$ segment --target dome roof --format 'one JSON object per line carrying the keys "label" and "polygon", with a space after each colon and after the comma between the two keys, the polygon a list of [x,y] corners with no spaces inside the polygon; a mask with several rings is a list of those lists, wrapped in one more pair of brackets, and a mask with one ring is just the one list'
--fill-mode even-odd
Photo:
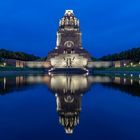
{"label": "dome roof", "polygon": [[75,16],[73,10],[66,10],[64,15],[62,19],[60,21],[59,26],[62,28],[66,28],[64,27],[68,28],[66,27],[72,28],[76,28],[77,27],[78,29],[79,25],[79,21]]}
{"label": "dome roof", "polygon": [[65,16],[74,16],[74,14],[73,10],[66,10],[65,12]]}

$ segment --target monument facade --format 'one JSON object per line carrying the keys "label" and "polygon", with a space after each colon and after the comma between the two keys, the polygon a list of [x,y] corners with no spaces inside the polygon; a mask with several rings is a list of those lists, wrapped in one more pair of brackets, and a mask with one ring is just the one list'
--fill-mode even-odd
{"label": "monument facade", "polygon": [[59,23],[59,27],[57,33],[56,48],[48,54],[47,62],[48,61],[52,62],[51,63],[51,65],[54,69],[59,68],[80,68],[82,69],[87,67],[89,61],[91,61],[91,57],[90,55],[87,51],[83,49],[82,44],[82,34],[80,30],[80,25],[79,21],[75,16],[73,11],[71,10],[66,10],[66,11],[63,17],[60,21]]}

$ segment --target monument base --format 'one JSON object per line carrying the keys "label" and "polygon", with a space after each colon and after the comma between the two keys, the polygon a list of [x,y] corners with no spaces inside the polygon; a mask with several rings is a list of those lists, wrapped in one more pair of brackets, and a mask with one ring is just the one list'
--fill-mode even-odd
{"label": "monument base", "polygon": [[51,68],[49,71],[49,73],[54,74],[59,74],[57,73],[62,74],[85,74],[89,73],[88,69],[84,68]]}

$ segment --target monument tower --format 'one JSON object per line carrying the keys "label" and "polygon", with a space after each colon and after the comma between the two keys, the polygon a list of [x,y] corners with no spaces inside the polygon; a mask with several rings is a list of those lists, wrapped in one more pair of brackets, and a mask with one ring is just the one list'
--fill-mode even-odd
{"label": "monument tower", "polygon": [[80,30],[80,26],[79,21],[75,16],[73,10],[66,10],[66,11],[59,23],[59,27],[57,33],[56,47],[53,51],[49,53],[48,58],[47,60],[51,62],[51,65],[54,69],[59,68],[79,68],[83,69],[86,68],[87,65],[91,58],[88,52],[83,49],[82,44],[82,34]]}

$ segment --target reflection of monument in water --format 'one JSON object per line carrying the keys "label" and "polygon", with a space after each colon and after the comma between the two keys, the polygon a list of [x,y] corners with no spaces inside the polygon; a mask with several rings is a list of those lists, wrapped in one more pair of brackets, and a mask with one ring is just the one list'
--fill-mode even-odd
{"label": "reflection of monument in water", "polygon": [[33,86],[39,83],[41,83],[46,84],[55,96],[56,98],[56,106],[59,117],[59,121],[61,125],[65,128],[66,133],[72,133],[75,126],[76,127],[79,123],[79,121],[80,113],[82,109],[82,98],[85,93],[90,89],[91,85],[95,83],[99,83],[103,85],[104,86],[106,86],[124,91],[124,93],[130,94],[134,96],[140,96],[139,92],[140,90],[140,80],[136,81],[132,79],[126,78],[116,77],[112,78],[107,76],[92,76],[88,75],[84,74],[86,75],[34,75],[26,76],[6,77],[1,77],[0,80],[0,95],[4,95],[7,93],[12,93],[12,91],[16,91],[25,90],[31,86]]}
{"label": "reflection of monument in water", "polygon": [[82,102],[82,98],[83,94],[87,92],[90,88],[91,85],[95,82],[109,82],[110,80],[110,78],[106,77],[94,76],[90,76],[85,74],[81,75],[57,75],[59,74],[53,75],[54,74],[50,75],[50,80],[48,84],[49,89],[55,94],[56,99],[57,111],[59,115],[59,120],[60,124],[64,127],[66,133],[70,134],[73,133],[73,128],[79,124],[79,120]]}
{"label": "reflection of monument in water", "polygon": [[50,82],[50,89],[55,93],[56,99],[57,111],[59,115],[59,120],[60,124],[64,127],[66,133],[70,134],[73,133],[73,128],[79,124],[79,120],[80,114],[81,109],[82,95],[88,90],[91,83],[88,79],[86,75],[53,75]]}
{"label": "reflection of monument in water", "polygon": [[60,124],[62,124],[64,126],[65,130],[65,132],[69,134],[74,132],[73,131],[73,130],[76,125],[79,124],[79,119],[81,108],[81,95],[71,95],[69,94],[62,96],[60,94],[56,94],[57,105],[57,109],[59,116],[59,120]]}
{"label": "reflection of monument in water", "polygon": [[5,78],[2,80],[4,84],[3,87],[4,90],[12,88],[16,90],[20,87],[21,89],[22,85],[25,89],[25,86],[30,85],[30,86],[38,83],[43,83],[47,84],[49,88],[55,95],[56,99],[57,111],[59,115],[59,120],[60,124],[64,126],[66,133],[73,133],[73,128],[79,124],[79,118],[81,109],[82,95],[87,92],[90,88],[91,84],[95,82],[102,82],[100,81],[109,82],[107,81],[111,80],[106,77],[102,78],[98,76],[95,76],[95,77],[84,74],[84,75],[42,75],[31,76],[18,76],[14,78]]}

